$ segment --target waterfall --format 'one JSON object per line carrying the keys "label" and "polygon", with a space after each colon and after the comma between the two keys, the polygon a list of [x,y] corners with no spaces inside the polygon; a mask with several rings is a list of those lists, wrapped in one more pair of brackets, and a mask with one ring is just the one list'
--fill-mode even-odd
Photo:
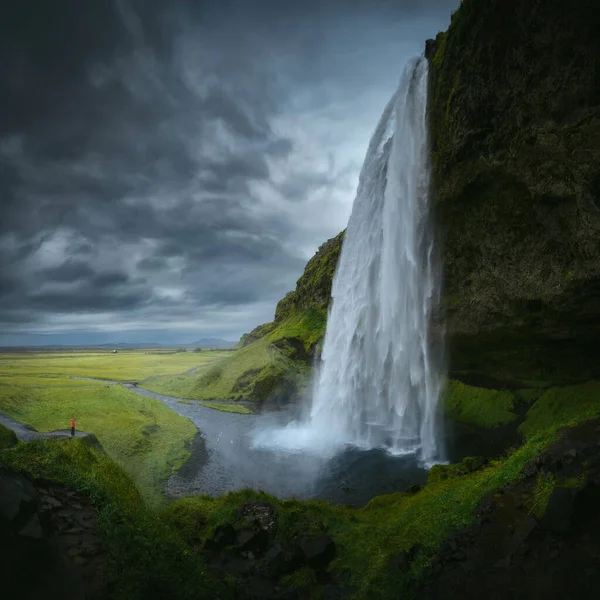
{"label": "waterfall", "polygon": [[442,380],[440,364],[434,355],[430,334],[431,309],[438,301],[438,280],[432,255],[433,247],[428,210],[429,167],[426,118],[428,64],[424,58],[411,60],[404,73],[398,89],[386,107],[369,145],[332,289],[332,300],[322,355],[322,363],[315,378],[310,412],[303,423],[290,425],[276,437],[288,446],[312,448],[322,452],[349,444],[367,448],[384,447],[395,453],[418,453],[423,462],[430,463],[442,457],[436,429],[436,411]]}

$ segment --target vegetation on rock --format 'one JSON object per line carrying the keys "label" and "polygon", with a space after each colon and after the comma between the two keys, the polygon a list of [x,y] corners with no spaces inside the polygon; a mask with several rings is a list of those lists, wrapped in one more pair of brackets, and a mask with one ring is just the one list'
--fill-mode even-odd
{"label": "vegetation on rock", "polygon": [[265,402],[286,402],[302,391],[308,380],[308,375],[324,336],[332,282],[341,249],[344,231],[321,246],[313,258],[309,261],[303,274],[298,281],[296,289],[278,303],[274,322],[262,324],[241,338],[236,351],[202,373],[165,377],[143,383],[143,387],[161,393],[190,399],[232,401],[246,400],[261,404]]}
{"label": "vegetation on rock", "polygon": [[0,449],[10,448],[18,443],[18,439],[15,433],[10,429],[1,424],[0,425]]}
{"label": "vegetation on rock", "polygon": [[434,182],[434,209],[444,266],[444,298],[451,370],[478,372],[511,381],[541,380],[558,386],[600,376],[592,351],[599,334],[600,247],[597,242],[600,232],[600,84],[600,18],[594,2],[586,0],[572,2],[531,0],[463,0],[447,31],[426,45],[430,64],[429,115]]}

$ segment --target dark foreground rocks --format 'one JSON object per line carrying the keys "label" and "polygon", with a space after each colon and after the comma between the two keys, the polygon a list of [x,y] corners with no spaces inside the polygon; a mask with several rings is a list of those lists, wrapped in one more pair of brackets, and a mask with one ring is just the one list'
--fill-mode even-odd
{"label": "dark foreground rocks", "polygon": [[[278,532],[278,519],[275,507],[267,502],[250,502],[240,507],[235,522],[219,525],[204,543],[204,548],[211,571],[219,578],[234,578],[236,582],[236,597],[242,600],[300,600],[312,598],[318,586],[320,595],[331,599],[349,597],[350,590],[334,577],[329,570],[330,563],[336,556],[336,544],[325,532],[295,536],[291,540]],[[301,578],[305,580],[303,584],[292,582]]]}
{"label": "dark foreground rocks", "polygon": [[0,471],[0,564],[2,568],[2,589],[7,593],[6,598],[47,598],[82,599],[95,598],[99,592],[100,579],[105,562],[105,555],[98,527],[96,514],[86,498],[57,484],[37,481],[34,486],[32,481],[23,475],[7,471]]}
{"label": "dark foreground rocks", "polygon": [[[524,468],[525,479],[516,486],[498,490],[487,495],[474,512],[474,524],[448,537],[433,561],[433,565],[426,582],[418,594],[418,598],[434,600],[470,599],[511,600],[583,599],[600,597],[600,420],[593,420],[564,431],[558,440]],[[536,514],[535,503],[545,482],[554,482],[542,514]]]}

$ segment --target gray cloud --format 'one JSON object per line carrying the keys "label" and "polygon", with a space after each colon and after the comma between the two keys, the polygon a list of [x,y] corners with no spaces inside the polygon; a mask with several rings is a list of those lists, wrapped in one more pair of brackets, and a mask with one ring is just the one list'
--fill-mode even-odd
{"label": "gray cloud", "polygon": [[0,24],[0,342],[55,332],[80,340],[76,331],[101,340],[103,332],[161,330],[164,337],[188,338],[187,331],[234,338],[271,317],[277,300],[295,284],[305,262],[323,240],[339,232],[347,220],[362,159],[371,132],[408,56],[422,52],[425,39],[445,27],[456,0],[311,0],[301,3],[282,0],[175,1],[127,0],[86,3],[75,0],[13,2]]}

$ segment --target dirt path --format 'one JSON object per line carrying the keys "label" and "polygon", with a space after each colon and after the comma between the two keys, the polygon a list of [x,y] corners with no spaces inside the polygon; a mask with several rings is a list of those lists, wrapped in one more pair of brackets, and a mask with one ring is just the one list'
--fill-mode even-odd
{"label": "dirt path", "polygon": [[[0,413],[0,424],[14,431],[20,441],[27,442],[34,439],[47,438],[67,438],[71,437],[70,433],[70,429],[59,430],[43,433],[36,430],[5,415]],[[75,437],[86,437],[90,434],[87,432],[76,430]]]}

